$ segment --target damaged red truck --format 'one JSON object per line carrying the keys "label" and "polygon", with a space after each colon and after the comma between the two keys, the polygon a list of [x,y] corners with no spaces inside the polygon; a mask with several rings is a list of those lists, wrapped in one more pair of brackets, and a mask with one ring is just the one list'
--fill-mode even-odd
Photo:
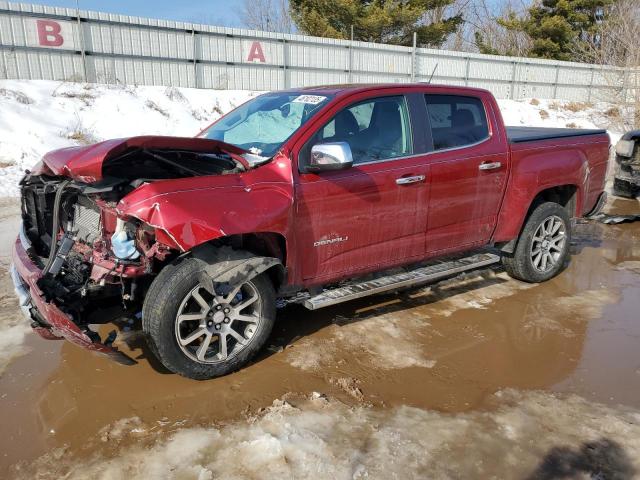
{"label": "damaged red truck", "polygon": [[62,338],[125,362],[131,360],[113,347],[113,337],[102,339],[91,327],[102,308],[119,306],[139,316],[151,351],[170,370],[194,379],[212,378],[239,369],[263,346],[274,324],[276,306],[295,302],[314,309],[373,294],[427,283],[501,261],[510,276],[529,282],[543,282],[559,273],[568,259],[573,219],[594,214],[603,204],[610,141],[605,131],[505,127],[496,101],[487,90],[414,84],[327,86],[268,93],[255,98],[220,119],[195,138],[135,137],[50,152],[21,182],[23,226],[15,245],[12,273],[20,303],[35,330],[46,338]]}

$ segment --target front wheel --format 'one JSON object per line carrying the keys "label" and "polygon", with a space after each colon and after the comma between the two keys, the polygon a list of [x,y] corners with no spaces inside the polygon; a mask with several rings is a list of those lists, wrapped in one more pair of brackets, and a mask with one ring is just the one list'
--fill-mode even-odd
{"label": "front wheel", "polygon": [[521,233],[513,254],[503,256],[503,265],[508,274],[513,278],[532,283],[542,282],[551,279],[561,271],[569,255],[569,250],[571,235],[571,225],[569,216],[565,208],[556,203],[546,202],[537,206],[530,215]]}
{"label": "front wheel", "polygon": [[192,258],[187,258],[162,270],[151,286],[145,300],[143,308],[143,328],[152,351],[166,368],[183,376],[200,380],[221,376],[236,370],[248,362],[266,342],[275,321],[275,294],[273,286],[266,275],[260,275],[240,285],[215,284],[212,293],[199,280],[203,278],[205,265],[202,261]]}

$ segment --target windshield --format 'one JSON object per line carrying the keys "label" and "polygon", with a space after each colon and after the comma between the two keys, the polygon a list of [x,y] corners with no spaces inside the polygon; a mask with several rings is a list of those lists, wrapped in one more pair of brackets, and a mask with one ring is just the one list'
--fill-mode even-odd
{"label": "windshield", "polygon": [[201,137],[222,141],[242,148],[262,157],[272,157],[290,136],[306,122],[330,100],[331,96],[327,95],[314,95],[286,92],[288,93],[271,93],[260,96],[244,104],[224,117],[200,134]]}

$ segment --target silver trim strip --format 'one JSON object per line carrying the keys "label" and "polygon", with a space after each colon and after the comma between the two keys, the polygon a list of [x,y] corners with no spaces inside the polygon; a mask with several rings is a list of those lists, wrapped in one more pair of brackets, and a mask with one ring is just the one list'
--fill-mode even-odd
{"label": "silver trim strip", "polygon": [[19,304],[20,306],[24,306],[30,303],[30,294],[27,289],[14,264],[12,264],[10,268],[10,272],[14,287],[15,292],[18,298]]}
{"label": "silver trim strip", "polygon": [[32,306],[31,303],[31,297],[30,292],[28,288],[23,281],[13,263],[10,268],[10,272],[13,283],[15,292],[18,299],[19,305],[24,315],[31,322],[32,318],[30,310]]}
{"label": "silver trim strip", "polygon": [[20,227],[19,234],[19,238],[22,246],[25,250],[29,250],[32,248],[32,244],[28,238],[24,229],[24,222],[21,222]]}
{"label": "silver trim strip", "polygon": [[[475,143],[457,147],[452,147],[444,149],[428,151],[429,152],[416,153],[409,155],[369,161],[358,163],[354,162],[353,167],[375,164],[383,162],[392,162],[419,157],[430,156],[436,154],[460,150],[477,146],[489,141],[493,138],[493,134],[476,142]],[[496,154],[494,153],[486,153],[488,154],[474,155],[469,158],[479,158],[485,156],[491,156]]]}

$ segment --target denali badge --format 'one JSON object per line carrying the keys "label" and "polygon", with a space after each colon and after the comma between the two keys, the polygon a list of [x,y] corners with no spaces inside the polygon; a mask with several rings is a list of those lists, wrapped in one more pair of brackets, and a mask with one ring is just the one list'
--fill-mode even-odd
{"label": "denali badge", "polygon": [[325,245],[337,243],[346,242],[348,238],[350,237],[346,236],[344,237],[339,237],[328,239],[319,240],[315,242],[314,243],[314,247],[324,246]]}

